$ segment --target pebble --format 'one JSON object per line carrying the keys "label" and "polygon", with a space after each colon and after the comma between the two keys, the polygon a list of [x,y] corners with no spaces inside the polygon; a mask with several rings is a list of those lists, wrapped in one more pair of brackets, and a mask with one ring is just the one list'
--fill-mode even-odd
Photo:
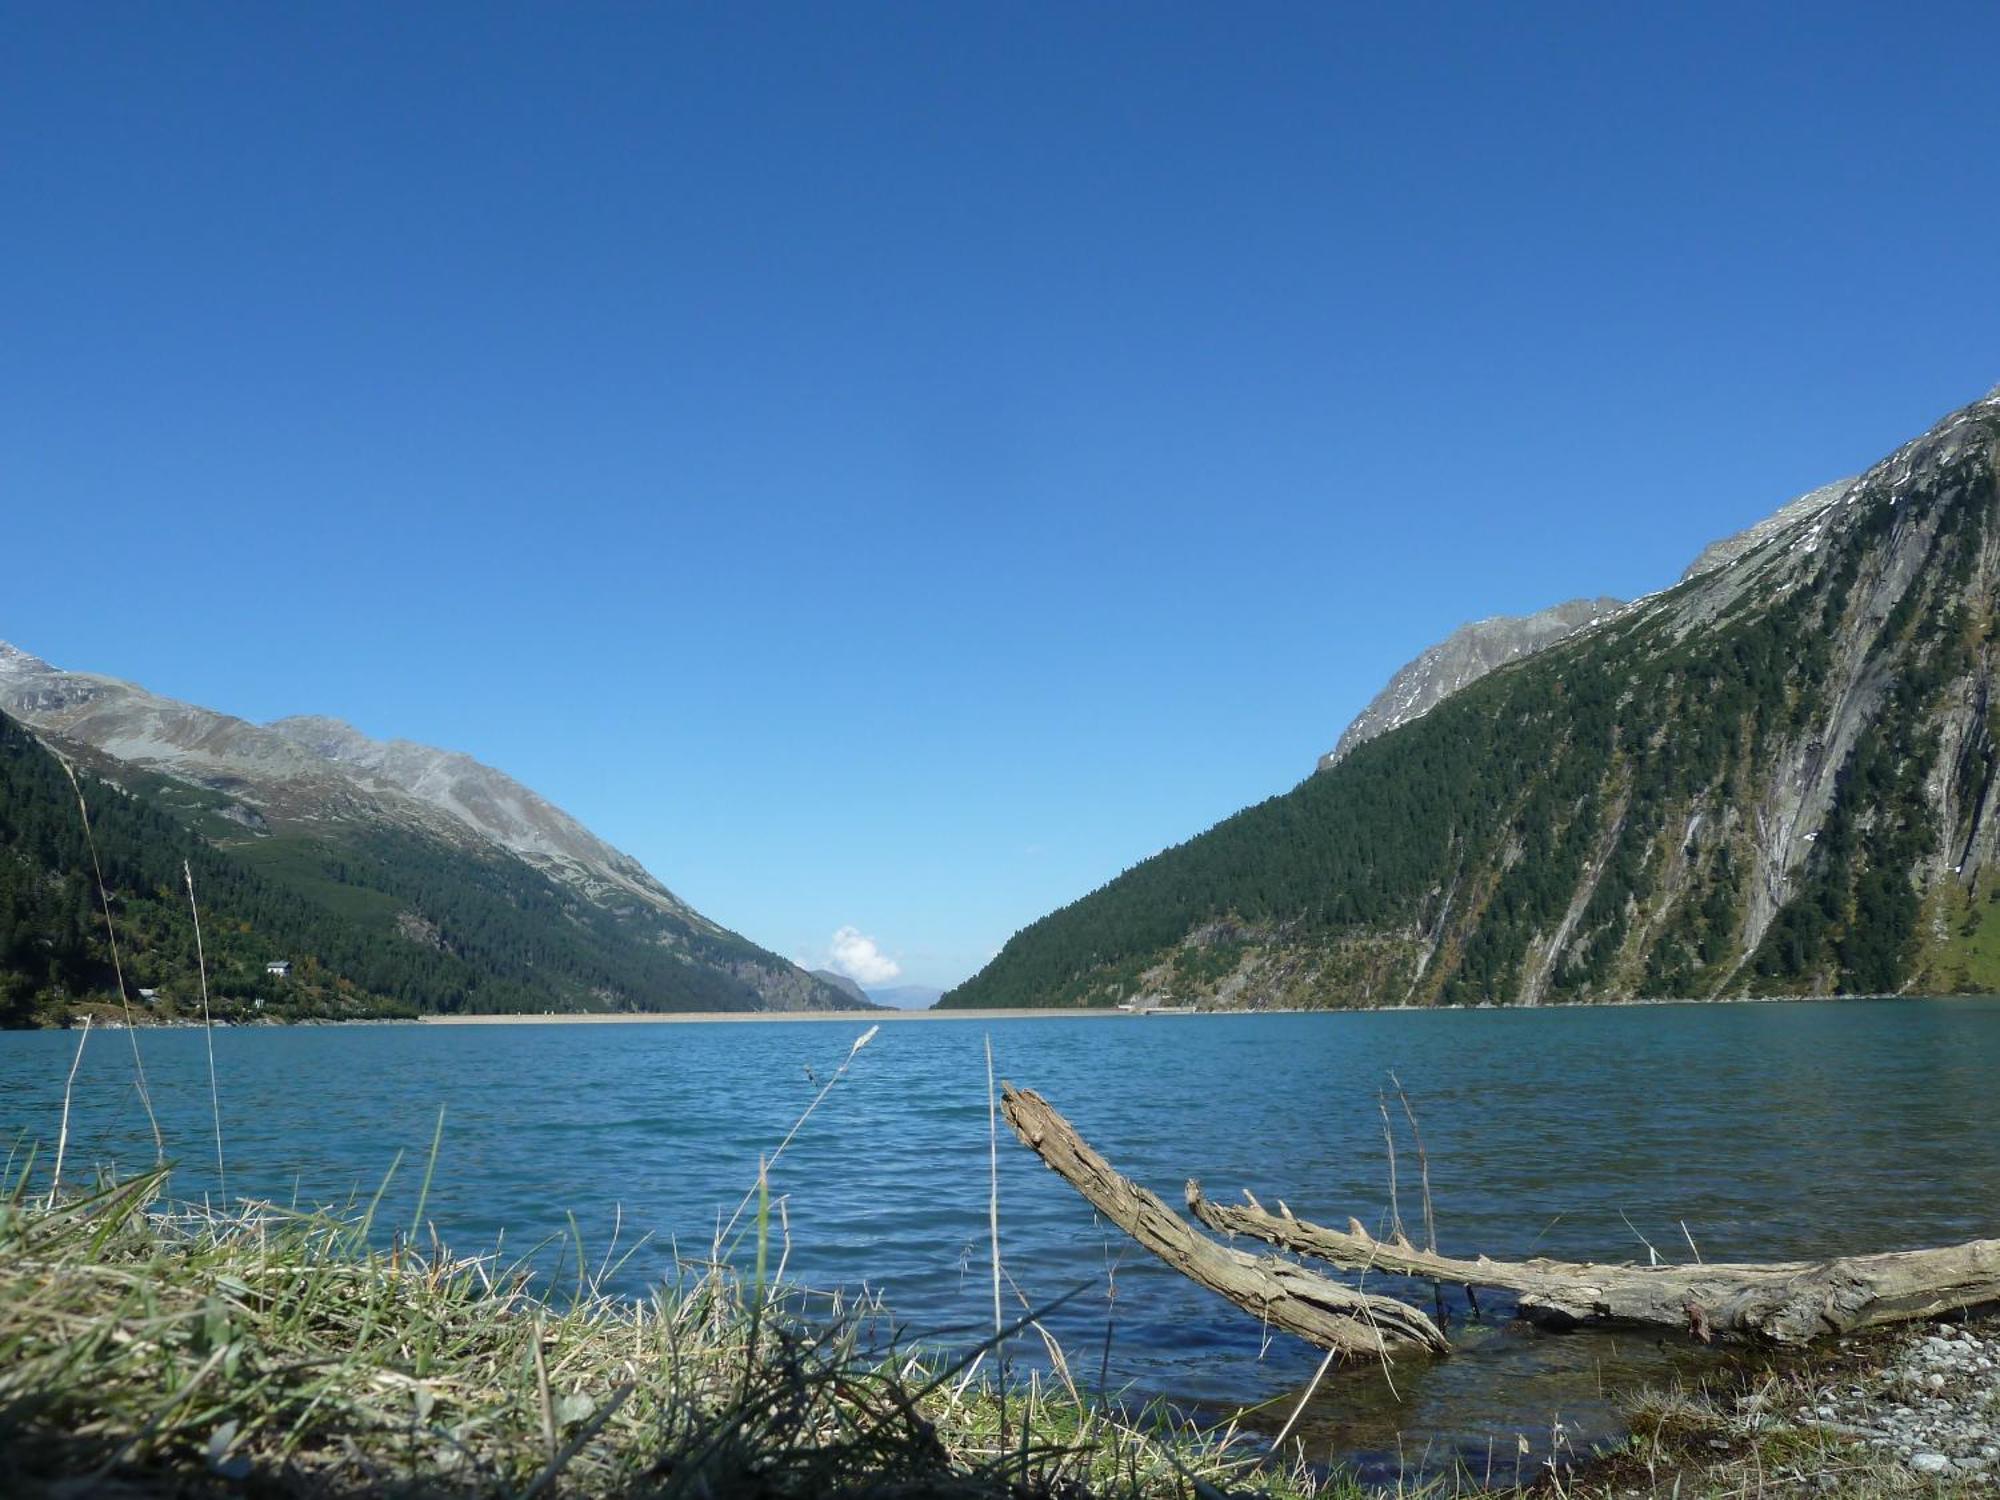
{"label": "pebble", "polygon": [[1809,1405],[1793,1408],[1796,1422],[1863,1442],[1901,1460],[1916,1475],[1953,1478],[1974,1487],[1969,1493],[2000,1493],[2000,1322],[1988,1320],[1974,1328],[1938,1328],[1907,1334],[1887,1348],[1883,1362],[1853,1382],[1816,1390]]}

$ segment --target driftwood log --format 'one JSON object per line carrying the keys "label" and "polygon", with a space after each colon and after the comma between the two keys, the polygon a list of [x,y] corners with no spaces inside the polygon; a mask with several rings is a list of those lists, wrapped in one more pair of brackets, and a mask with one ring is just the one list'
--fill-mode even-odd
{"label": "driftwood log", "polygon": [[[1962,1245],[1809,1261],[1741,1264],[1642,1265],[1451,1257],[1419,1249],[1402,1236],[1379,1240],[1354,1219],[1341,1231],[1260,1207],[1216,1204],[1191,1180],[1186,1187],[1187,1204],[1198,1220],[1220,1233],[1246,1236],[1350,1270],[1497,1289],[1514,1294],[1523,1318],[1551,1327],[1630,1326],[1677,1329],[1699,1338],[1791,1343],[2000,1301],[2000,1239],[1975,1240]],[[1003,1111],[1025,1143],[1109,1218],[1171,1264],[1254,1312],[1283,1281],[1285,1261],[1253,1260],[1200,1237],[1153,1195],[1119,1177],[1044,1099],[1008,1088]],[[1370,1326],[1402,1329],[1379,1311],[1383,1302],[1419,1320],[1427,1335],[1408,1341],[1440,1353],[1447,1347],[1433,1325],[1399,1301],[1368,1297]],[[1189,1267],[1209,1271],[1209,1253],[1226,1255],[1234,1276],[1220,1285]],[[1134,1203],[1149,1206],[1143,1215],[1125,1211]],[[1315,1307],[1334,1306],[1315,1291]],[[1327,1339],[1313,1339],[1324,1347],[1347,1348]],[[1313,1278],[1314,1288],[1340,1285]]]}
{"label": "driftwood log", "polygon": [[1257,1257],[1219,1244],[1186,1222],[1160,1198],[1122,1176],[1078,1135],[1072,1126],[1039,1095],[1007,1086],[1003,1090],[1001,1113],[1017,1136],[1108,1220],[1175,1269],[1272,1326],[1344,1355],[1383,1357],[1403,1348],[1447,1353],[1448,1340],[1425,1314],[1397,1299],[1364,1293],[1276,1256]]}
{"label": "driftwood log", "polygon": [[1718,1338],[1788,1343],[2000,1301],[2000,1238],[1954,1246],[1800,1262],[1672,1265],[1598,1264],[1536,1259],[1514,1262],[1450,1257],[1420,1250],[1403,1237],[1380,1241],[1352,1218],[1345,1232],[1258,1208],[1215,1204],[1190,1180],[1187,1204],[1201,1222],[1221,1232],[1244,1235],[1339,1266],[1502,1290],[1516,1294],[1523,1318],[1559,1328],[1590,1324],[1682,1328],[1705,1340]]}

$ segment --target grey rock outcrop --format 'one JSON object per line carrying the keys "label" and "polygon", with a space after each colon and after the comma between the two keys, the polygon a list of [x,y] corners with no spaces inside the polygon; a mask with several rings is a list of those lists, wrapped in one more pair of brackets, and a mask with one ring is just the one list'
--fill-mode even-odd
{"label": "grey rock outcrop", "polygon": [[1817,515],[1846,498],[1858,481],[1851,477],[1818,488],[1787,503],[1767,518],[1740,532],[1709,544],[1684,571],[1678,581],[1683,583],[1729,565],[1791,526]]}
{"label": "grey rock outcrop", "polygon": [[687,919],[696,914],[632,858],[612,847],[527,787],[466,755],[400,740],[376,742],[338,719],[302,715],[262,725],[152,693],[134,684],[95,674],[63,671],[11,645],[0,643],[0,710],[64,745],[96,752],[111,761],[230,792],[265,821],[352,820],[389,822],[459,840],[472,839],[513,853],[596,899],[624,895]]}

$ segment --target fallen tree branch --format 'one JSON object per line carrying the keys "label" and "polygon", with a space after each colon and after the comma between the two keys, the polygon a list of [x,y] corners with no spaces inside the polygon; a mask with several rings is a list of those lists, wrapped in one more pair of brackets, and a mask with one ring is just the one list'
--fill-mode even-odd
{"label": "fallen tree branch", "polygon": [[1381,1357],[1405,1348],[1447,1353],[1450,1345],[1434,1323],[1421,1312],[1394,1298],[1365,1294],[1278,1257],[1258,1257],[1218,1244],[1196,1230],[1156,1195],[1125,1178],[1089,1146],[1062,1115],[1036,1093],[1003,1085],[1001,1114],[1018,1137],[1102,1215],[1172,1267],[1270,1325],[1345,1356]]}
{"label": "fallen tree branch", "polygon": [[1381,1241],[1352,1218],[1345,1232],[1255,1207],[1216,1204],[1191,1180],[1186,1189],[1188,1207],[1203,1224],[1220,1232],[1245,1235],[1340,1266],[1505,1290],[1518,1295],[1522,1317],[1556,1327],[1602,1324],[1680,1328],[1705,1340],[1721,1337],[1788,1343],[2000,1301],[2000,1239],[1977,1240],[1956,1246],[1797,1262],[1676,1266],[1603,1265],[1536,1259],[1514,1262],[1449,1257],[1417,1249],[1403,1236]]}

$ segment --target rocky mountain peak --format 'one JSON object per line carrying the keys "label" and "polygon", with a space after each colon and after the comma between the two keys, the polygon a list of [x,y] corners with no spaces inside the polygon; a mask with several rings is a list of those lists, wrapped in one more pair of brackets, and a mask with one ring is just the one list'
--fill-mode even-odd
{"label": "rocky mountain peak", "polygon": [[690,910],[633,859],[599,840],[576,820],[516,780],[466,754],[403,740],[375,740],[341,719],[302,714],[274,721],[265,729],[336,770],[400,792],[478,835],[524,858],[562,869],[571,880],[593,887],[607,884],[650,903],[666,905],[685,917]]}
{"label": "rocky mountain peak", "polygon": [[1496,669],[1618,615],[1625,607],[1623,601],[1605,596],[1575,599],[1527,616],[1495,616],[1463,626],[1401,668],[1347,728],[1334,748],[1319,759],[1319,771],[1335,765],[1357,746],[1422,716],[1439,701]]}
{"label": "rocky mountain peak", "polygon": [[0,641],[0,675],[26,675],[43,673],[53,670],[46,662],[5,641]]}
{"label": "rocky mountain peak", "polygon": [[[376,740],[337,717],[302,714],[260,724],[159,695],[115,678],[60,670],[20,648],[0,643],[0,712],[97,773],[151,795],[155,777],[201,790],[201,797],[176,797],[177,809],[206,809],[226,826],[217,846],[289,841],[303,848],[423,848],[434,869],[509,870],[508,855],[559,892],[554,918],[541,908],[515,914],[528,931],[545,918],[559,925],[543,931],[554,952],[575,937],[598,954],[590,1003],[654,1008],[662,996],[685,992],[778,1010],[826,1008],[840,993],[691,909],[636,860],[595,836],[577,820],[508,775],[467,755],[403,740]],[[412,907],[397,918],[406,937],[425,932],[435,945],[439,922]],[[612,985],[601,975],[651,974],[644,984]],[[551,995],[587,980],[550,974]],[[479,874],[458,887],[489,895]]]}
{"label": "rocky mountain peak", "polygon": [[[1406,664],[1348,726],[1333,749],[1320,757],[1316,770],[1325,771],[1343,759],[1354,747],[1417,718],[1444,699],[1501,666],[1547,648],[1630,607],[1616,599],[1577,599],[1526,616],[1499,616],[1465,625]],[[1751,527],[1708,544],[1675,581],[1681,585],[1733,565],[1793,529],[1805,526],[1853,498],[1866,475],[1838,480],[1797,497]],[[2000,401],[1998,388],[1966,412]]]}

